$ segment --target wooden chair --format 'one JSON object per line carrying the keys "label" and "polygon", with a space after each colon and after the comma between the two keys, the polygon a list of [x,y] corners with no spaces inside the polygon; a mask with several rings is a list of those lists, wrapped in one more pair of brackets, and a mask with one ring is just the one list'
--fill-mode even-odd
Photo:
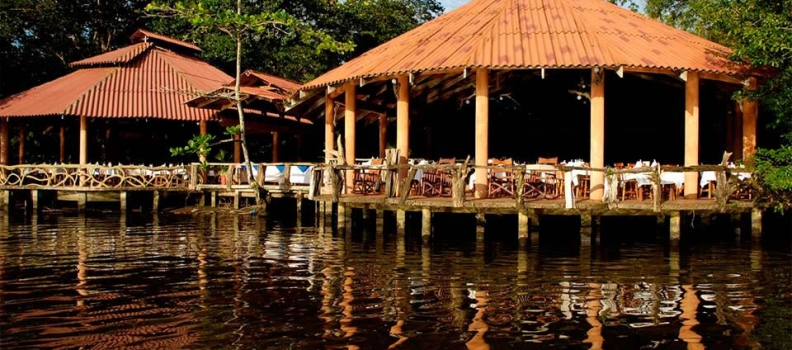
{"label": "wooden chair", "polygon": [[539,157],[537,162],[538,164],[551,165],[558,165],[558,157],[551,157],[549,158]]}
{"label": "wooden chair", "polygon": [[[590,175],[578,175],[578,183],[576,197],[581,198],[590,198]],[[584,167],[590,167],[590,163],[584,163]]]}
{"label": "wooden chair", "polygon": [[[623,201],[633,199],[638,199],[638,188],[636,180],[624,180],[624,173],[619,180],[622,182],[621,199]],[[635,167],[635,163],[628,163],[626,167],[627,169],[631,169]],[[616,163],[622,165],[623,167],[623,163]]]}
{"label": "wooden chair", "polygon": [[509,169],[504,169],[490,168],[488,174],[488,197],[513,196],[514,194],[514,174],[511,168],[513,165],[512,157],[504,160],[493,159],[492,164],[494,166],[505,166]]}
{"label": "wooden chair", "polygon": [[[420,185],[422,195],[427,196],[432,196],[436,195],[443,196],[451,196],[451,171],[447,169],[434,169],[430,170],[428,169],[423,172]],[[456,163],[456,158],[440,158],[437,165],[451,165]]]}
{"label": "wooden chair", "polygon": [[[353,187],[353,193],[364,194],[371,194],[378,193],[380,188],[381,178],[379,169],[367,169],[365,170],[361,169],[354,172]],[[382,159],[373,159],[370,164],[372,166],[378,166],[383,164]]]}
{"label": "wooden chair", "polygon": [[[680,188],[679,188],[674,184],[662,184],[661,187],[661,194],[670,201],[676,199],[680,193]],[[679,164],[668,164],[665,166],[675,167],[679,167]]]}

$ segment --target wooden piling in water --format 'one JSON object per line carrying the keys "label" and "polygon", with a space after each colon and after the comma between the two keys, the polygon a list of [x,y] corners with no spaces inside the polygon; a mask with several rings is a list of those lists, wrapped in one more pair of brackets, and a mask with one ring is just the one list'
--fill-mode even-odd
{"label": "wooden piling in water", "polygon": [[753,239],[760,239],[762,234],[762,211],[757,208],[753,208],[751,212],[751,233]]}
{"label": "wooden piling in water", "polygon": [[431,237],[432,227],[432,215],[429,209],[424,208],[422,211],[422,230],[421,232],[422,236],[422,240],[424,243],[428,243]]}
{"label": "wooden piling in water", "polygon": [[396,212],[396,225],[397,231],[399,234],[403,234],[406,230],[406,211],[402,209],[398,209]]}
{"label": "wooden piling in water", "polygon": [[160,198],[160,191],[153,191],[152,211],[155,213],[159,212]]}
{"label": "wooden piling in water", "polygon": [[38,206],[39,196],[39,191],[34,189],[35,190],[31,190],[31,208],[33,212],[34,213],[38,213],[39,205]]}
{"label": "wooden piling in water", "polygon": [[675,245],[679,243],[681,235],[681,214],[678,210],[670,213],[669,234],[669,238],[672,245]]}
{"label": "wooden piling in water", "polygon": [[520,211],[518,214],[518,238],[519,244],[522,248],[527,245],[529,238],[529,218],[528,214],[524,211]]}
{"label": "wooden piling in water", "polygon": [[342,229],[346,226],[347,214],[348,209],[345,205],[339,202],[337,206],[337,228]]}
{"label": "wooden piling in water", "polygon": [[86,209],[87,197],[87,193],[78,193],[77,196],[77,209],[78,213],[84,213]]}
{"label": "wooden piling in water", "polygon": [[123,191],[119,193],[119,197],[120,211],[122,213],[126,213],[127,211],[127,191]]}

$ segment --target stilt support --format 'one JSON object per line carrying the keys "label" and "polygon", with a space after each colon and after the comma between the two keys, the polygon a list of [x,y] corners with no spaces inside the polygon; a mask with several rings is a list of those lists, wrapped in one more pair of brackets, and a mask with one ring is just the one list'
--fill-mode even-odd
{"label": "stilt support", "polygon": [[762,211],[757,208],[753,208],[751,214],[751,233],[753,239],[760,239],[762,234]]}
{"label": "stilt support", "polygon": [[77,209],[78,213],[84,213],[86,210],[87,197],[87,193],[81,192],[77,194]]}
{"label": "stilt support", "polygon": [[383,210],[377,210],[376,212],[376,216],[375,221],[376,229],[375,227],[376,232],[383,232],[384,230],[384,215],[385,211]]}
{"label": "stilt support", "polygon": [[33,212],[34,213],[38,213],[39,206],[38,204],[39,198],[39,194],[38,190],[31,190],[31,208]]}
{"label": "stilt support", "polygon": [[681,234],[681,213],[677,211],[671,213],[670,217],[669,230],[669,238],[672,245],[678,245],[680,240]]}
{"label": "stilt support", "polygon": [[10,193],[12,193],[8,190],[2,190],[0,193],[0,210],[7,211],[9,211],[10,201]]}
{"label": "stilt support", "polygon": [[234,194],[233,201],[233,205],[234,209],[240,209],[241,203],[241,192],[239,191],[235,191]]}
{"label": "stilt support", "polygon": [[401,234],[405,233],[406,229],[406,211],[402,209],[398,209],[396,212],[396,220],[397,234]]}
{"label": "stilt support", "polygon": [[122,213],[126,213],[127,211],[127,192],[125,191],[123,191],[119,193],[120,212]]}
{"label": "stilt support", "polygon": [[159,211],[160,199],[160,191],[153,191],[152,211],[155,213],[158,213]]}
{"label": "stilt support", "polygon": [[347,216],[347,212],[348,208],[344,204],[340,203],[338,203],[337,208],[338,208],[337,213],[337,226],[339,229],[343,229],[346,225]]}
{"label": "stilt support", "polygon": [[422,240],[424,243],[428,243],[431,237],[432,227],[432,212],[428,209],[422,209],[422,230],[421,232],[422,236]]}
{"label": "stilt support", "polygon": [[302,213],[303,197],[303,193],[298,193],[295,195],[296,205],[296,223],[298,227],[302,227]]}
{"label": "stilt support", "polygon": [[483,241],[485,238],[486,218],[485,214],[481,213],[477,214],[476,215],[476,240],[479,241]]}
{"label": "stilt support", "polygon": [[213,191],[212,191],[210,195],[210,197],[211,207],[216,208],[217,206],[217,192]]}
{"label": "stilt support", "polygon": [[518,238],[519,244],[522,248],[527,245],[529,238],[529,217],[527,213],[521,210],[518,214]]}

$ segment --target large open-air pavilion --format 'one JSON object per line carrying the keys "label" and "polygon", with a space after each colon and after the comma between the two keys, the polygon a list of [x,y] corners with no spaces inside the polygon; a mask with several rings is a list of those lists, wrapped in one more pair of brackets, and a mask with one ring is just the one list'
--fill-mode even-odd
{"label": "large open-air pavilion", "polygon": [[[383,156],[390,135],[394,135],[401,165],[413,159],[455,158],[458,162],[470,154],[476,167],[485,167],[505,158],[534,165],[542,158],[558,164],[565,160],[594,168],[621,167],[640,161],[681,166],[721,163],[724,150],[734,153],[730,161],[739,161],[755,153],[757,104],[748,100],[735,103],[731,97],[736,90],[756,87],[756,79],[727,58],[730,49],[600,0],[511,1],[474,0],[386,43],[303,85],[289,110],[325,119],[325,150],[336,150],[335,137],[342,134],[346,160]],[[595,201],[604,197],[605,172],[592,172],[584,193]],[[684,194],[688,199],[700,195],[699,172],[687,172],[684,176]],[[492,194],[487,176],[475,176],[474,198],[486,198]],[[361,114],[381,116],[378,128],[361,128]],[[387,128],[395,118],[395,133]]]}

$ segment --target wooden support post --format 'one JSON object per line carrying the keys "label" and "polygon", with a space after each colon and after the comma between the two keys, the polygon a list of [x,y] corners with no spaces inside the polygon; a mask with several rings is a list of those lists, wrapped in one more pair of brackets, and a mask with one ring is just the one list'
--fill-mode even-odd
{"label": "wooden support post", "polygon": [[83,213],[86,211],[87,201],[87,193],[83,192],[79,192],[77,195],[77,209],[78,213]]}
{"label": "wooden support post", "polygon": [[387,138],[387,114],[383,113],[379,115],[379,158],[383,160],[386,156]]}
{"label": "wooden support post", "polygon": [[376,227],[376,232],[382,232],[384,228],[384,215],[385,211],[383,210],[377,210],[376,213],[375,223]]}
{"label": "wooden support post", "polygon": [[325,210],[325,201],[319,201],[314,203],[316,203],[316,225],[319,229],[320,232],[323,232],[326,225],[325,217],[326,219]]}
{"label": "wooden support post", "polygon": [[332,152],[335,148],[335,119],[334,102],[330,95],[326,93],[325,100],[325,154],[324,152],[326,163],[332,156]]}
{"label": "wooden support post", "polygon": [[238,210],[241,206],[241,191],[234,191],[233,202],[233,208]]}
{"label": "wooden support post", "polygon": [[121,213],[126,213],[127,211],[127,207],[128,203],[127,198],[127,192],[122,190],[119,194],[119,198],[120,210]]}
{"label": "wooden support post", "polygon": [[6,165],[9,164],[9,146],[10,142],[9,135],[9,125],[8,118],[0,118],[0,164]]}
{"label": "wooden support post", "polygon": [[295,196],[296,204],[296,223],[298,227],[302,227],[302,219],[303,199],[303,195],[304,196],[302,192],[298,192]]}
{"label": "wooden support post", "polygon": [[[8,212],[11,200],[10,201],[11,192],[8,190],[0,190],[0,210]],[[5,214],[6,218],[9,215]]]}
{"label": "wooden support post", "polygon": [[737,241],[741,241],[742,229],[742,220],[741,216],[743,216],[739,213],[733,213],[731,214],[730,215],[730,221],[731,225],[734,229],[735,237]]}
{"label": "wooden support post", "polygon": [[201,120],[199,123],[199,130],[201,135],[204,136],[208,134],[207,125],[207,124],[206,120]]}
{"label": "wooden support post", "polygon": [[475,127],[475,156],[476,174],[474,188],[474,198],[488,198],[488,178],[486,169],[489,157],[488,152],[489,120],[489,70],[485,68],[480,68],[476,70],[476,94]]}
{"label": "wooden support post", "polygon": [[[605,122],[605,78],[604,69],[596,66],[591,73],[590,96],[590,165],[594,168],[604,168],[604,163]],[[604,172],[598,171],[593,171],[590,175],[590,199],[593,201],[601,201],[604,195]]]}
{"label": "wooden support post", "polygon": [[24,122],[20,122],[19,129],[18,152],[18,163],[16,164],[24,164],[25,162],[25,156],[24,158],[25,150],[25,126]]}
{"label": "wooden support post", "polygon": [[[344,156],[348,165],[354,165],[356,156],[356,120],[357,116],[356,109],[356,86],[352,84],[347,86],[345,93],[344,129],[344,144],[345,154]],[[354,185],[354,170],[348,170],[346,174],[346,179],[347,193],[351,193]]]}
{"label": "wooden support post", "polygon": [[342,229],[346,226],[347,212],[348,209],[345,204],[339,202],[337,205],[337,228]]}
{"label": "wooden support post", "polygon": [[432,212],[428,209],[424,208],[422,211],[422,229],[421,233],[423,242],[428,243],[431,237],[432,227]]}
{"label": "wooden support post", "polygon": [[[87,117],[84,115],[80,116],[79,149],[79,164],[81,167],[79,172],[84,173],[88,170],[83,168],[87,163],[88,131],[88,124]],[[85,176],[80,176],[80,186],[84,186],[87,179]]]}
{"label": "wooden support post", "polygon": [[65,163],[66,157],[66,137],[65,126],[63,122],[61,122],[59,133],[59,160],[61,163]]}
{"label": "wooden support post", "polygon": [[[759,106],[756,100],[746,99],[742,101],[743,105],[742,132],[742,159],[746,161],[746,164],[750,164],[750,158],[755,155],[757,138],[756,137],[758,112]],[[757,83],[756,78],[749,78],[748,90],[755,90],[757,87]]]}
{"label": "wooden support post", "polygon": [[234,163],[239,164],[242,162],[241,149],[241,134],[236,134],[232,136],[234,141],[233,144],[233,157]]}
{"label": "wooden support post", "polygon": [[361,212],[361,216],[364,221],[368,220],[370,210],[368,205],[364,204],[362,209]]}
{"label": "wooden support post", "polygon": [[681,234],[681,214],[678,210],[670,213],[669,227],[670,241],[672,245],[678,245],[680,240]]}
{"label": "wooden support post", "polygon": [[529,217],[523,209],[518,212],[518,237],[519,244],[522,248],[527,245],[529,238]]}
{"label": "wooden support post", "polygon": [[160,198],[160,191],[156,190],[153,192],[152,210],[154,213],[158,213],[159,212]]}
{"label": "wooden support post", "polygon": [[[409,94],[410,92],[408,76],[406,75],[399,75],[397,78],[398,86],[398,90],[396,131],[397,147],[399,154],[398,164],[402,166],[408,165],[409,153]],[[408,172],[406,168],[404,168],[399,170],[399,180],[406,178]]]}
{"label": "wooden support post", "polygon": [[38,213],[39,205],[38,206],[39,196],[39,191],[34,189],[35,190],[31,190],[31,208],[33,212],[34,213]]}
{"label": "wooden support post", "polygon": [[214,208],[218,207],[217,206],[217,192],[215,191],[211,191],[210,198],[211,207]]}
{"label": "wooden support post", "polygon": [[735,160],[739,160],[743,159],[743,120],[744,116],[742,111],[743,105],[743,101],[735,101],[734,115],[733,122],[733,129],[732,150]]}
{"label": "wooden support post", "polygon": [[580,223],[581,227],[580,236],[580,246],[591,246],[592,224],[592,213],[589,211],[582,211],[580,217]]}
{"label": "wooden support post", "polygon": [[279,134],[276,130],[271,133],[272,135],[273,144],[272,147],[272,162],[275,163],[279,162],[279,151],[280,145]]}
{"label": "wooden support post", "polygon": [[475,215],[476,221],[476,240],[479,241],[483,241],[485,237],[486,223],[486,215],[482,213],[478,213]]}
{"label": "wooden support post", "polygon": [[[699,76],[698,72],[688,71],[685,87],[685,149],[684,166],[695,166],[699,165]],[[698,176],[698,172],[685,172],[684,198],[689,199],[694,199],[698,197],[698,188],[699,181]]]}
{"label": "wooden support post", "polygon": [[405,233],[406,229],[406,211],[402,209],[397,209],[396,212],[396,225],[397,231],[400,235],[401,234]]}
{"label": "wooden support post", "polygon": [[753,208],[751,212],[751,229],[752,239],[756,240],[760,239],[762,234],[762,213],[761,209],[757,208]]}

